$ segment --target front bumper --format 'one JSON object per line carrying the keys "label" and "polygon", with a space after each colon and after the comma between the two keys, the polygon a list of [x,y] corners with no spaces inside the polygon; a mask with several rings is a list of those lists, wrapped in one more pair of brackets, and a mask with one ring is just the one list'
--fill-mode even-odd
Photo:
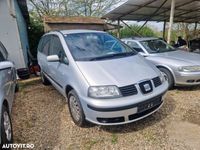
{"label": "front bumper", "polygon": [[[91,103],[86,102],[86,104],[83,100],[83,104],[82,104],[86,119],[90,122],[101,125],[117,125],[130,123],[139,120],[148,116],[155,112],[162,106],[164,97],[168,87],[168,83],[162,83],[164,84],[156,88],[154,88],[154,92],[148,95],[144,95],[140,93],[137,94],[139,95],[125,97],[117,99],[108,100],[103,100],[92,102],[91,101],[93,100],[89,99]],[[104,104],[108,103],[106,108]],[[122,105],[118,105],[119,102]]]}
{"label": "front bumper", "polygon": [[200,72],[178,72],[174,75],[176,76],[175,82],[176,80],[175,85],[180,86],[189,86],[196,85],[200,85]]}

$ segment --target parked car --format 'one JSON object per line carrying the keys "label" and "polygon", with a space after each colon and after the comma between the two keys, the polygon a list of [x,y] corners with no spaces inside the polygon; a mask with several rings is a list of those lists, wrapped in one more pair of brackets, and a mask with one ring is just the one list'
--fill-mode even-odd
{"label": "parked car", "polygon": [[200,85],[200,55],[198,54],[193,53],[180,50],[173,47],[169,45],[165,42],[162,40],[155,38],[127,38],[121,40],[124,42],[132,48],[134,49],[142,55],[148,60],[150,61],[157,66],[164,75],[168,81],[169,83],[169,88],[173,87],[174,86],[183,86]]}
{"label": "parked car", "polygon": [[16,77],[16,70],[13,63],[7,60],[8,55],[7,51],[1,42],[0,43],[0,103],[1,121],[1,128],[0,133],[1,131],[1,137],[0,142],[1,140],[1,147],[3,144],[7,144],[12,143],[13,139],[12,127],[10,115],[11,114],[12,104],[14,98],[14,94],[18,89],[18,87]]}
{"label": "parked car", "polygon": [[167,92],[168,84],[161,72],[153,65],[145,60],[145,59],[119,40],[104,32],[88,30],[65,30],[63,31],[57,31],[46,33],[41,39],[38,48],[38,61],[41,68],[41,78],[44,85],[51,83],[60,93],[68,99],[68,105],[71,116],[76,125],[80,126],[84,126],[88,121],[96,124],[105,125],[115,125],[129,123],[143,118],[148,116],[159,109],[163,103],[163,95]]}

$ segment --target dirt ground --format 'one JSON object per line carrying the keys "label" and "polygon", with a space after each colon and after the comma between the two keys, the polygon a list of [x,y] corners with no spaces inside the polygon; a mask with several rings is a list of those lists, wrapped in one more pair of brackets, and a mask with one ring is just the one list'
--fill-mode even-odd
{"label": "dirt ground", "polygon": [[43,86],[37,79],[30,82],[21,83],[20,90],[16,95],[13,107],[12,116],[14,135],[14,143],[31,143],[35,144],[35,149],[71,150],[81,149],[86,150],[92,149],[97,150],[109,150],[113,149],[128,150],[132,149],[141,150],[169,149],[182,150],[196,150],[200,149],[200,87],[190,88],[180,88],[169,91],[166,98],[163,106],[160,110],[149,117],[134,123],[118,126],[103,126],[91,125],[86,128],[81,128],[74,125],[70,117],[67,105],[65,99],[51,86]]}

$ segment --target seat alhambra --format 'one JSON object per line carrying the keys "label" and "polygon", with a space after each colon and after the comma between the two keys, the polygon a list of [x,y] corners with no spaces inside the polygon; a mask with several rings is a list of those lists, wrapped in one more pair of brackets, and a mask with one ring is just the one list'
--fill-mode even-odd
{"label": "seat alhambra", "polygon": [[168,83],[161,72],[152,64],[145,60],[142,56],[119,40],[115,38],[107,33],[101,31],[83,30],[64,30],[62,31],[52,31],[44,35],[39,42],[38,51],[38,61],[41,68],[41,79],[43,84],[47,85],[51,83],[67,100],[70,113],[75,124],[79,126],[84,126],[88,121],[100,125],[115,125],[129,123],[146,117],[158,110],[163,105],[163,97],[168,88]]}

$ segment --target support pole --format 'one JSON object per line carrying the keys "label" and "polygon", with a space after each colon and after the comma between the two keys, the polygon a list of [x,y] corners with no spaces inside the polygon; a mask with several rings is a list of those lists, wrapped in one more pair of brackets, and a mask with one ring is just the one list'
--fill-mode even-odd
{"label": "support pole", "polygon": [[118,18],[117,29],[117,37],[120,38],[120,20]]}
{"label": "support pole", "polygon": [[167,40],[165,38],[166,25],[166,21],[165,19],[163,26],[163,39]]}
{"label": "support pole", "polygon": [[194,30],[193,35],[194,37],[196,35],[197,27],[197,22],[195,22]]}
{"label": "support pole", "polygon": [[174,18],[175,4],[175,0],[171,0],[171,6],[170,19],[168,33],[168,37],[167,42],[170,43],[171,39],[171,34],[173,23]]}

